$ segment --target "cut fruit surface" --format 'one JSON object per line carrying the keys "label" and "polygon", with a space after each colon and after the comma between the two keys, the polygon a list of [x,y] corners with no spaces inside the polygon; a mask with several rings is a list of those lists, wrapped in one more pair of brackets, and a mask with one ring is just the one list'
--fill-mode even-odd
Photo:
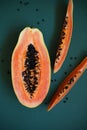
{"label": "cut fruit surface", "polygon": [[41,104],[45,98],[48,92],[50,85],[50,72],[51,74],[50,65],[50,60],[48,52],[43,39],[43,36],[40,30],[36,28],[25,27],[21,33],[20,33],[18,41],[16,46],[13,52],[12,57],[11,67],[12,73],[12,80],[14,91],[18,99],[24,106],[32,108],[37,106]]}

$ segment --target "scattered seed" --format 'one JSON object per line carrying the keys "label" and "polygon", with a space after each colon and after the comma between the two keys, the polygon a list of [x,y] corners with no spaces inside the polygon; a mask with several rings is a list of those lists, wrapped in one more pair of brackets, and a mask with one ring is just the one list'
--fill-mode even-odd
{"label": "scattered seed", "polygon": [[45,102],[46,105],[49,103]]}
{"label": "scattered seed", "polygon": [[66,100],[64,100],[63,103],[66,103]]}
{"label": "scattered seed", "polygon": [[24,4],[26,7],[29,3],[30,2],[24,2]]}
{"label": "scattered seed", "polygon": [[18,2],[21,4],[24,2],[20,1]]}
{"label": "scattered seed", "polygon": [[40,23],[38,20],[37,24],[39,25]]}
{"label": "scattered seed", "polygon": [[43,22],[46,20],[42,19]]}
{"label": "scattered seed", "polygon": [[4,61],[4,59],[1,59],[2,64]]}
{"label": "scattered seed", "polygon": [[69,64],[69,67],[72,67],[72,64]]}
{"label": "scattered seed", "polygon": [[78,57],[74,57],[75,61],[77,58]]}
{"label": "scattered seed", "polygon": [[51,82],[53,82],[53,79],[51,79]]}
{"label": "scattered seed", "polygon": [[37,7],[36,9],[37,13],[39,10]]}
{"label": "scattered seed", "polygon": [[72,58],[74,57],[70,57],[70,60],[74,59]]}
{"label": "scattered seed", "polygon": [[56,82],[56,79],[53,80]]}
{"label": "scattered seed", "polygon": [[11,73],[8,69],[7,74],[11,74]]}
{"label": "scattered seed", "polygon": [[20,11],[19,7],[18,9],[17,7],[17,11]]}
{"label": "scattered seed", "polygon": [[68,100],[68,97],[64,98],[67,100]]}
{"label": "scattered seed", "polygon": [[64,72],[65,75],[67,75],[67,72]]}

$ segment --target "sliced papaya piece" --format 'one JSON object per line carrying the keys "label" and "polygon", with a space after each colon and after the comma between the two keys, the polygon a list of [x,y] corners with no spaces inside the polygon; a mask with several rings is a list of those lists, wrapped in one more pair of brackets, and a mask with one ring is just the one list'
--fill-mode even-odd
{"label": "sliced papaya piece", "polygon": [[66,14],[62,30],[60,36],[60,38],[56,54],[54,65],[54,73],[56,73],[61,67],[62,66],[68,52],[68,51],[70,44],[72,34],[73,26],[73,4],[72,0],[69,0]]}
{"label": "sliced papaya piece", "polygon": [[50,60],[48,52],[44,42],[43,36],[40,30],[36,28],[33,28],[27,27],[23,29],[19,36],[19,38],[16,46],[13,52],[12,57],[11,67],[12,73],[12,78],[13,88],[16,95],[20,103],[27,107],[34,108],[32,107],[36,107],[42,103],[46,96],[48,92],[50,85],[50,76],[51,72],[50,65]]}
{"label": "sliced papaya piece", "polygon": [[87,57],[85,57],[79,65],[70,73],[60,85],[54,94],[48,106],[48,111],[50,111],[54,106],[60,102],[71,89],[81,76],[83,73],[87,68]]}

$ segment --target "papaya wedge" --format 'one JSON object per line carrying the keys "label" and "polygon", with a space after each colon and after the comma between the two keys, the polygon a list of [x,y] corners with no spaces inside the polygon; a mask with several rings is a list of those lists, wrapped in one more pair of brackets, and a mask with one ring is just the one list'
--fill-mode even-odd
{"label": "papaya wedge", "polygon": [[79,65],[70,73],[60,85],[54,94],[48,106],[48,111],[50,111],[54,106],[60,102],[71,89],[81,76],[83,73],[87,68],[87,57],[85,57]]}
{"label": "papaya wedge", "polygon": [[72,34],[73,26],[73,1],[71,0],[69,0],[66,14],[63,25],[62,30],[60,36],[59,42],[57,50],[55,59],[54,63],[54,67],[53,70],[55,74],[61,67],[62,66],[65,59],[67,55],[70,44]]}

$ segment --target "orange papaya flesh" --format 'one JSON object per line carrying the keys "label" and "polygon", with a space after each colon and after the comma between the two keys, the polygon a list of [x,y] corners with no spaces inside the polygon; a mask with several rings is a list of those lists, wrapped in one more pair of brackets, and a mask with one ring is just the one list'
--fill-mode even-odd
{"label": "orange papaya flesh", "polygon": [[11,67],[12,73],[12,78],[13,88],[16,95],[18,99],[21,104],[27,107],[32,108],[36,107],[42,103],[46,96],[48,92],[50,85],[50,76],[51,72],[50,65],[50,60],[48,52],[44,42],[43,36],[40,30],[36,28],[33,28],[27,27],[22,30],[19,36],[19,38],[17,44],[13,52],[12,57]]}
{"label": "orange papaya flesh", "polygon": [[66,14],[62,30],[60,36],[59,44],[57,50],[54,64],[54,68],[52,69],[54,69],[54,73],[56,73],[61,67],[62,66],[67,55],[70,44],[72,34],[73,26],[73,1],[71,0],[69,0]]}
{"label": "orange papaya flesh", "polygon": [[71,89],[81,76],[83,73],[87,68],[87,57],[85,57],[79,65],[70,73],[60,85],[54,94],[48,106],[48,111],[49,111],[57,104],[62,100]]}

